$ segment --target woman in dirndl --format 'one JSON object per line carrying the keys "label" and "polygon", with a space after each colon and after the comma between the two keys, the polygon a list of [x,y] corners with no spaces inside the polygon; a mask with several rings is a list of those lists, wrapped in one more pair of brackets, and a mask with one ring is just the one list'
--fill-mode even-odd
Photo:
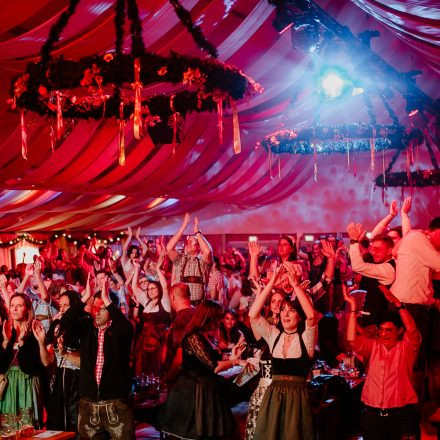
{"label": "woman in dirndl", "polygon": [[[308,392],[306,386],[306,380],[311,367],[317,336],[317,316],[311,300],[298,283],[294,266],[286,260],[282,265],[288,273],[291,285],[294,291],[293,295],[284,299],[281,306],[279,326],[269,324],[260,314],[271,289],[267,288],[257,297],[249,312],[253,331],[259,333],[265,339],[269,346],[272,364],[272,381],[265,392],[257,418],[254,436],[254,440],[313,440],[313,422]],[[275,283],[280,271],[279,267],[272,276],[271,283]]]}
{"label": "woman in dirndl", "polygon": [[45,333],[40,321],[32,321],[32,305],[28,296],[21,293],[16,293],[11,296],[9,304],[9,318],[3,323],[2,334],[2,343],[0,347],[0,372],[6,375],[8,382],[4,396],[0,403],[0,412],[4,420],[6,415],[16,416],[20,419],[21,423],[32,424],[36,427],[42,426],[43,408],[43,387],[44,367],[50,364],[50,359],[40,357],[40,342],[44,344]]}

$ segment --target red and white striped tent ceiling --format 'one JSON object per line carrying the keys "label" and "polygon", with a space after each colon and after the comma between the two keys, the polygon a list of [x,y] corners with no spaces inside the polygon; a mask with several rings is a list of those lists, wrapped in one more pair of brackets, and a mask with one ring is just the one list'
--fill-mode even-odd
{"label": "red and white striped tent ceiling", "polygon": [[[29,113],[26,117],[28,132],[28,160],[22,159],[19,114],[8,110],[7,103],[10,78],[23,70],[29,61],[35,61],[52,25],[66,7],[66,0],[10,1],[0,0],[2,13],[0,19],[0,231],[83,230],[119,230],[129,224],[143,227],[151,233],[172,232],[175,219],[187,211],[196,212],[209,224],[210,232],[301,230],[343,230],[345,221],[380,216],[385,211],[380,190],[373,192],[368,154],[360,154],[355,165],[342,157],[319,156],[318,183],[313,180],[313,158],[306,156],[287,156],[280,159],[280,176],[276,165],[273,178],[269,174],[267,153],[261,148],[255,149],[256,142],[282,123],[291,128],[309,127],[314,123],[316,109],[311,77],[311,59],[307,53],[292,48],[289,31],[279,36],[272,25],[275,15],[275,8],[264,0],[187,0],[182,2],[208,38],[218,49],[220,61],[234,64],[263,85],[265,92],[242,103],[238,107],[243,153],[234,156],[232,146],[232,116],[227,111],[224,117],[224,143],[219,145],[216,114],[191,115],[186,119],[182,141],[173,156],[170,145],[154,145],[149,137],[135,141],[130,123],[126,128],[126,166],[118,166],[118,128],[116,120],[78,121],[72,126],[70,135],[51,154],[50,125],[44,118]],[[439,98],[440,44],[440,8],[435,0],[356,0],[348,1],[322,0],[317,3],[338,22],[349,27],[354,36],[367,29],[380,31],[381,36],[371,41],[372,50],[401,73],[419,68],[424,74],[416,79],[420,89],[434,100]],[[75,59],[88,55],[104,53],[114,47],[114,1],[81,0],[53,54]],[[167,0],[138,0],[143,36],[148,50],[162,54],[173,51],[204,57],[178,19]],[[321,109],[321,122],[327,124],[368,121],[368,114],[361,97],[354,97],[347,105]],[[424,223],[434,215],[439,215],[438,188],[416,189],[414,213],[419,223]],[[401,123],[408,124],[403,97],[397,93],[390,102]],[[373,103],[378,123],[387,124],[391,122],[381,102],[376,99]],[[432,168],[429,158],[421,151],[416,166]],[[392,157],[376,157],[376,174],[382,171],[382,162]],[[400,191],[390,191],[388,198],[400,196]],[[125,46],[129,51],[130,37],[126,36]],[[439,148],[434,146],[434,151],[439,161]]]}

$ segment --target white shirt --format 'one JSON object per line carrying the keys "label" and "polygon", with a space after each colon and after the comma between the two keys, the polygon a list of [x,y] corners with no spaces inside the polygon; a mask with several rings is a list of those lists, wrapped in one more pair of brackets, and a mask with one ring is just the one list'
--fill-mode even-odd
{"label": "white shirt", "polygon": [[396,279],[390,291],[401,301],[405,303],[420,304],[430,305],[433,301],[432,271],[440,271],[440,253],[434,247],[424,232],[419,230],[412,230],[402,239],[397,254]]}

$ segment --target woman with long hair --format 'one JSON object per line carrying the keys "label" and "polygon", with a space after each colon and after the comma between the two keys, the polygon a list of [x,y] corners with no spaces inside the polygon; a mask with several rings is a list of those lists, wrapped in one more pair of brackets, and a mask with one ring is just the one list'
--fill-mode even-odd
{"label": "woman with long hair", "polygon": [[226,310],[220,323],[219,330],[219,336],[218,347],[222,353],[222,359],[224,360],[228,359],[231,353],[233,346],[237,344],[240,340],[244,343],[244,335],[239,329],[237,325],[238,319],[237,315],[234,311],[230,310]]}
{"label": "woman with long hair", "polygon": [[134,300],[136,304],[133,314],[133,318],[139,321],[140,330],[135,343],[135,355],[134,362],[136,375],[147,373],[161,374],[161,357],[162,349],[165,343],[165,336],[167,328],[170,323],[170,313],[171,309],[168,290],[167,281],[165,276],[161,269],[161,265],[164,257],[161,256],[156,266],[156,270],[159,281],[151,281],[144,275],[140,275],[140,266],[138,262],[135,262],[135,271],[132,280],[132,286],[134,294]]}
{"label": "woman with long hair", "polygon": [[[54,349],[55,372],[52,381],[51,391],[49,395],[47,408],[48,416],[46,425],[48,429],[54,430],[77,431],[79,394],[79,380],[80,358],[79,354],[80,336],[73,330],[66,332],[64,328],[60,325],[60,320],[64,313],[73,305],[81,303],[81,299],[77,292],[71,290],[67,290],[60,294],[59,301],[59,313],[52,322],[46,337],[46,343],[52,345]],[[87,315],[85,314],[79,319],[87,319]]]}
{"label": "woman with long hair", "polygon": [[2,331],[2,343],[0,347],[0,372],[6,375],[8,382],[4,398],[0,403],[0,414],[10,414],[18,416],[22,419],[32,423],[36,426],[41,426],[43,413],[42,382],[44,367],[50,364],[50,359],[46,357],[40,348],[44,345],[45,333],[40,322],[33,320],[32,305],[28,296],[21,293],[15,293],[10,298],[8,318],[3,324]]}
{"label": "woman with long hair", "polygon": [[269,283],[256,299],[249,312],[251,320],[252,329],[257,332],[265,339],[269,346],[272,364],[272,381],[264,395],[256,422],[254,440],[313,440],[313,429],[312,416],[306,383],[306,379],[310,369],[317,337],[317,316],[311,300],[298,283],[294,270],[289,264],[284,268],[290,273],[292,286],[297,299],[286,297],[281,305],[279,326],[269,324],[260,314],[262,308],[280,272],[280,268],[274,273]]}
{"label": "woman with long hair", "polygon": [[222,317],[222,307],[214,301],[206,300],[199,305],[192,319],[188,325],[182,343],[182,370],[168,397],[166,404],[159,418],[162,431],[184,439],[215,439],[231,434],[234,430],[234,421],[231,410],[225,395],[225,386],[224,379],[216,374],[235,365],[246,366],[246,361],[239,359],[245,346],[234,345],[229,360],[221,360],[221,354],[213,341]]}

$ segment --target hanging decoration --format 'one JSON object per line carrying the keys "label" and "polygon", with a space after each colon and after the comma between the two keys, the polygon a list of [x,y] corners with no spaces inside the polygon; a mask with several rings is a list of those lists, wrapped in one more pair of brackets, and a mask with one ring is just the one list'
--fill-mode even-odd
{"label": "hanging decoration", "polygon": [[326,155],[336,153],[346,154],[349,159],[349,152],[370,152],[374,162],[374,152],[392,149],[403,150],[411,140],[420,138],[421,132],[417,129],[407,130],[402,126],[370,126],[363,123],[334,126],[320,126],[300,130],[280,129],[265,136],[260,143],[265,149],[273,154],[280,154],[284,153],[293,154],[322,154]]}
{"label": "hanging decoration", "polygon": [[29,243],[36,245],[41,245],[45,243],[45,241],[35,239],[28,234],[27,233],[23,233],[10,240],[6,240],[4,243],[0,238],[0,248],[9,248],[15,246],[21,241],[26,241]]}
{"label": "hanging decoration", "polygon": [[[224,108],[245,97],[263,91],[262,87],[235,67],[213,59],[204,59],[171,53],[168,57],[145,51],[142,35],[142,26],[136,0],[116,0],[115,28],[116,40],[114,52],[84,58],[77,61],[51,57],[51,51],[76,8],[78,0],[70,0],[69,6],[52,28],[48,39],[42,47],[40,61],[28,64],[25,72],[12,79],[10,106],[21,111],[30,110],[44,116],[56,117],[57,139],[63,134],[63,118],[92,119],[117,118],[121,127],[121,121],[134,120],[134,138],[141,139],[144,129],[161,123],[165,128],[169,124],[173,131],[173,140],[177,138],[176,130],[181,118],[192,112],[218,111],[220,122]],[[194,24],[188,11],[181,6],[179,0],[170,0],[179,18],[202,50],[206,50],[213,58],[217,56],[216,48],[206,40],[200,28]],[[173,111],[170,107],[170,95],[165,93],[142,96],[142,89],[150,84],[165,82],[180,86],[178,91],[173,92]],[[125,16],[126,11],[129,19],[132,44],[131,53],[127,54],[122,51]],[[24,119],[22,115],[22,132],[23,158],[26,152],[25,146],[26,142]],[[166,139],[156,139],[156,143],[167,143]],[[122,137],[119,157],[122,164]],[[222,127],[219,122],[220,139]]]}
{"label": "hanging decoration", "polygon": [[430,170],[423,170],[407,173],[407,171],[383,174],[381,174],[376,178],[375,182],[378,187],[417,187],[440,186],[440,170],[436,169],[432,169]]}

